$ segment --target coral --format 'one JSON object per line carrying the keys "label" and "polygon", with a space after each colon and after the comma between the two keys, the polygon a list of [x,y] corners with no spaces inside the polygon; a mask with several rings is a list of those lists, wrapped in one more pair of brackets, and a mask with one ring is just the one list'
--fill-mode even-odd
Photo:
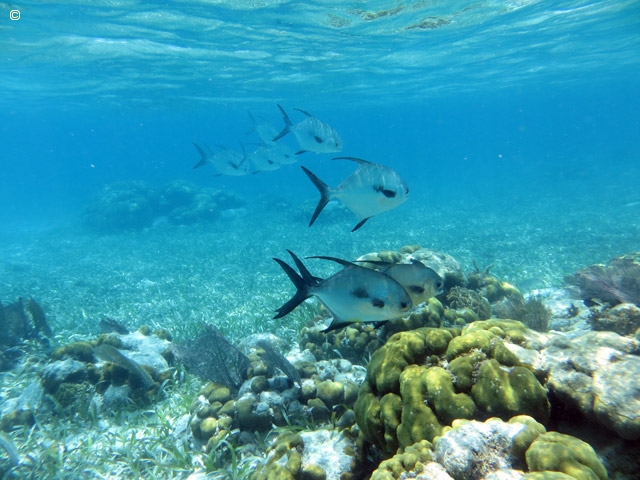
{"label": "coral", "polygon": [[299,341],[300,347],[308,350],[318,359],[344,358],[358,364],[366,363],[367,358],[378,348],[383,344],[378,335],[378,331],[370,324],[359,323],[350,325],[342,329],[325,333],[321,331],[327,327],[319,316],[302,328]]}
{"label": "coral", "polygon": [[231,192],[202,189],[184,182],[176,182],[162,187],[156,188],[142,182],[129,181],[107,185],[86,208],[82,216],[84,225],[91,230],[101,233],[114,233],[151,227],[159,219],[164,217],[172,223],[181,225],[194,223],[198,221],[216,219],[225,210],[243,207],[245,200]]}
{"label": "coral", "polygon": [[550,321],[553,313],[545,305],[540,295],[531,296],[526,300],[521,296],[511,296],[499,309],[500,313],[507,318],[518,320],[525,324],[527,327],[540,332],[545,332],[548,330]]}
{"label": "coral", "polygon": [[31,317],[34,326],[36,331],[41,333],[47,337],[52,337],[53,333],[47,322],[46,317],[42,308],[31,296],[25,305],[26,312],[27,311]]}
{"label": "coral", "polygon": [[394,455],[393,457],[382,462],[371,476],[371,480],[397,480],[406,472],[411,472],[417,474],[422,473],[424,469],[423,465],[432,461],[433,456],[431,443],[425,440],[422,440],[410,446],[406,449],[404,453]]}
{"label": "coral", "polygon": [[623,303],[611,308],[607,308],[591,307],[589,321],[593,329],[599,331],[612,331],[622,335],[627,335],[632,334],[640,328],[640,307],[633,304]]}
{"label": "coral", "polygon": [[102,233],[111,233],[129,230],[133,230],[151,226],[156,215],[158,198],[158,190],[143,182],[130,181],[121,182],[106,186],[103,190],[85,210],[82,217],[84,225],[90,229]]}
{"label": "coral", "polygon": [[476,317],[471,319],[472,322],[478,319],[483,320],[489,319],[491,316],[491,305],[488,300],[476,291],[466,288],[457,286],[452,288],[446,296],[449,307],[455,310],[463,310],[468,309],[472,311]]}
{"label": "coral", "polygon": [[313,431],[301,432],[300,434],[284,433],[278,436],[268,451],[266,461],[259,465],[253,477],[256,480],[303,480],[346,479],[353,478],[350,471],[354,459],[355,451],[353,441],[348,436],[328,430],[317,430]]}
{"label": "coral", "polygon": [[52,356],[55,359],[71,358],[82,362],[89,363],[93,362],[95,360],[93,354],[93,346],[90,342],[84,341],[79,341],[70,343],[59,348],[54,351]]}
{"label": "coral", "polygon": [[545,432],[545,428],[530,417],[518,416],[506,422],[496,418],[491,418],[484,422],[461,420],[456,420],[450,429],[434,440],[434,457],[454,479],[477,480],[483,479],[490,474],[494,474],[523,466],[525,451],[537,436]]}
{"label": "coral", "polygon": [[621,303],[633,303],[640,307],[640,252],[636,252],[611,259],[606,265],[599,264],[590,266],[578,271],[576,274],[565,279],[568,284],[577,286],[580,290],[581,298],[586,301],[595,301],[605,302],[615,305]]}
{"label": "coral", "polygon": [[31,335],[34,328],[30,323],[28,318],[25,312],[22,297],[15,302],[4,307],[0,302],[0,345],[17,345],[24,339]]}
{"label": "coral", "polygon": [[194,373],[204,378],[221,383],[237,391],[247,377],[248,371],[251,364],[249,360],[240,350],[230,343],[213,324],[203,324],[201,332],[195,339],[185,343],[172,345],[172,350],[177,359]]}
{"label": "coral", "polygon": [[532,444],[526,452],[526,462],[530,471],[552,471],[564,473],[578,480],[606,480],[608,476],[606,470],[591,446],[584,442],[573,437],[556,432],[548,432],[538,437]]}
{"label": "coral", "polygon": [[385,454],[392,454],[420,440],[431,441],[456,419],[484,418],[497,415],[505,419],[522,414],[530,415],[544,424],[549,420],[549,405],[545,390],[527,364],[511,351],[526,350],[528,330],[519,322],[507,320],[476,321],[458,332],[454,329],[423,328],[393,335],[386,344],[374,353],[367,369],[367,378],[360,391],[354,408],[360,428],[366,440],[380,447]]}

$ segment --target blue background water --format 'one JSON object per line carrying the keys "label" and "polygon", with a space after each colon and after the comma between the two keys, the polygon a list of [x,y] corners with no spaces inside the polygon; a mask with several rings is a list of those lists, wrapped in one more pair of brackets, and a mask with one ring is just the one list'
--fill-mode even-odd
{"label": "blue background water", "polygon": [[[308,110],[340,131],[346,145],[342,154],[365,158],[392,166],[406,177],[411,188],[410,202],[386,216],[423,212],[426,227],[439,228],[444,220],[428,215],[443,210],[448,220],[464,223],[488,217],[485,228],[507,216],[541,226],[562,225],[565,215],[582,216],[584,229],[609,229],[619,223],[625,242],[608,246],[604,255],[634,248],[640,210],[639,123],[640,9],[635,1],[372,2],[187,2],[165,3],[123,1],[87,4],[73,2],[2,4],[0,31],[2,106],[0,113],[0,216],[5,232],[75,222],[92,197],[104,186],[120,180],[141,180],[160,185],[177,179],[236,192],[249,198],[249,208],[281,195],[295,202],[316,199],[317,193],[296,165],[245,178],[213,177],[211,169],[191,170],[199,157],[191,142],[239,146],[250,126],[247,110],[266,118],[279,129],[283,123],[275,104]],[[303,154],[300,160],[330,184],[336,184],[354,169],[348,162],[330,162],[331,155]],[[10,20],[10,9],[20,10],[21,20]]]}

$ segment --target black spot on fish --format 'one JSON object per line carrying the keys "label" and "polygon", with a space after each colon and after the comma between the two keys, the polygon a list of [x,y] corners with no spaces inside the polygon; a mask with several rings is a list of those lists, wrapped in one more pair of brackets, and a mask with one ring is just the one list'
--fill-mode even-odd
{"label": "black spot on fish", "polygon": [[419,295],[424,293],[425,289],[423,287],[416,285],[412,285],[414,286],[409,286],[409,290],[414,293]]}
{"label": "black spot on fish", "polygon": [[377,308],[384,308],[385,304],[386,303],[382,300],[381,299],[373,298],[371,301],[372,305]]}
{"label": "black spot on fish", "polygon": [[369,297],[368,293],[365,288],[361,287],[359,287],[352,290],[351,293],[354,297],[359,298],[367,298]]}
{"label": "black spot on fish", "polygon": [[324,142],[325,141],[321,138],[317,136],[314,136],[315,141],[320,144]]}
{"label": "black spot on fish", "polygon": [[374,191],[381,193],[386,197],[389,198],[393,198],[396,196],[396,192],[392,190],[386,189],[381,185],[374,185]]}

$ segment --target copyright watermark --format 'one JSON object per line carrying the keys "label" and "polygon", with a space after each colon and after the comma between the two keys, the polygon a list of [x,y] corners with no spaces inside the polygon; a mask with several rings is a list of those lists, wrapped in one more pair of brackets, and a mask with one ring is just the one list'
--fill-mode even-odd
{"label": "copyright watermark", "polygon": [[11,10],[9,13],[10,19],[15,21],[20,19],[20,11],[18,10]]}

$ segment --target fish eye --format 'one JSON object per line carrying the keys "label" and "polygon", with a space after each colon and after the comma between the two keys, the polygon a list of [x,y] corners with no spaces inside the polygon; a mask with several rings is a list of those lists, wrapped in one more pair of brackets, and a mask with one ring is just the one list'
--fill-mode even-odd
{"label": "fish eye", "polygon": [[435,285],[437,290],[439,290],[443,288],[443,282],[441,281],[437,281]]}
{"label": "fish eye", "polygon": [[409,303],[405,302],[401,302],[400,305],[401,309],[405,309],[409,307]]}

